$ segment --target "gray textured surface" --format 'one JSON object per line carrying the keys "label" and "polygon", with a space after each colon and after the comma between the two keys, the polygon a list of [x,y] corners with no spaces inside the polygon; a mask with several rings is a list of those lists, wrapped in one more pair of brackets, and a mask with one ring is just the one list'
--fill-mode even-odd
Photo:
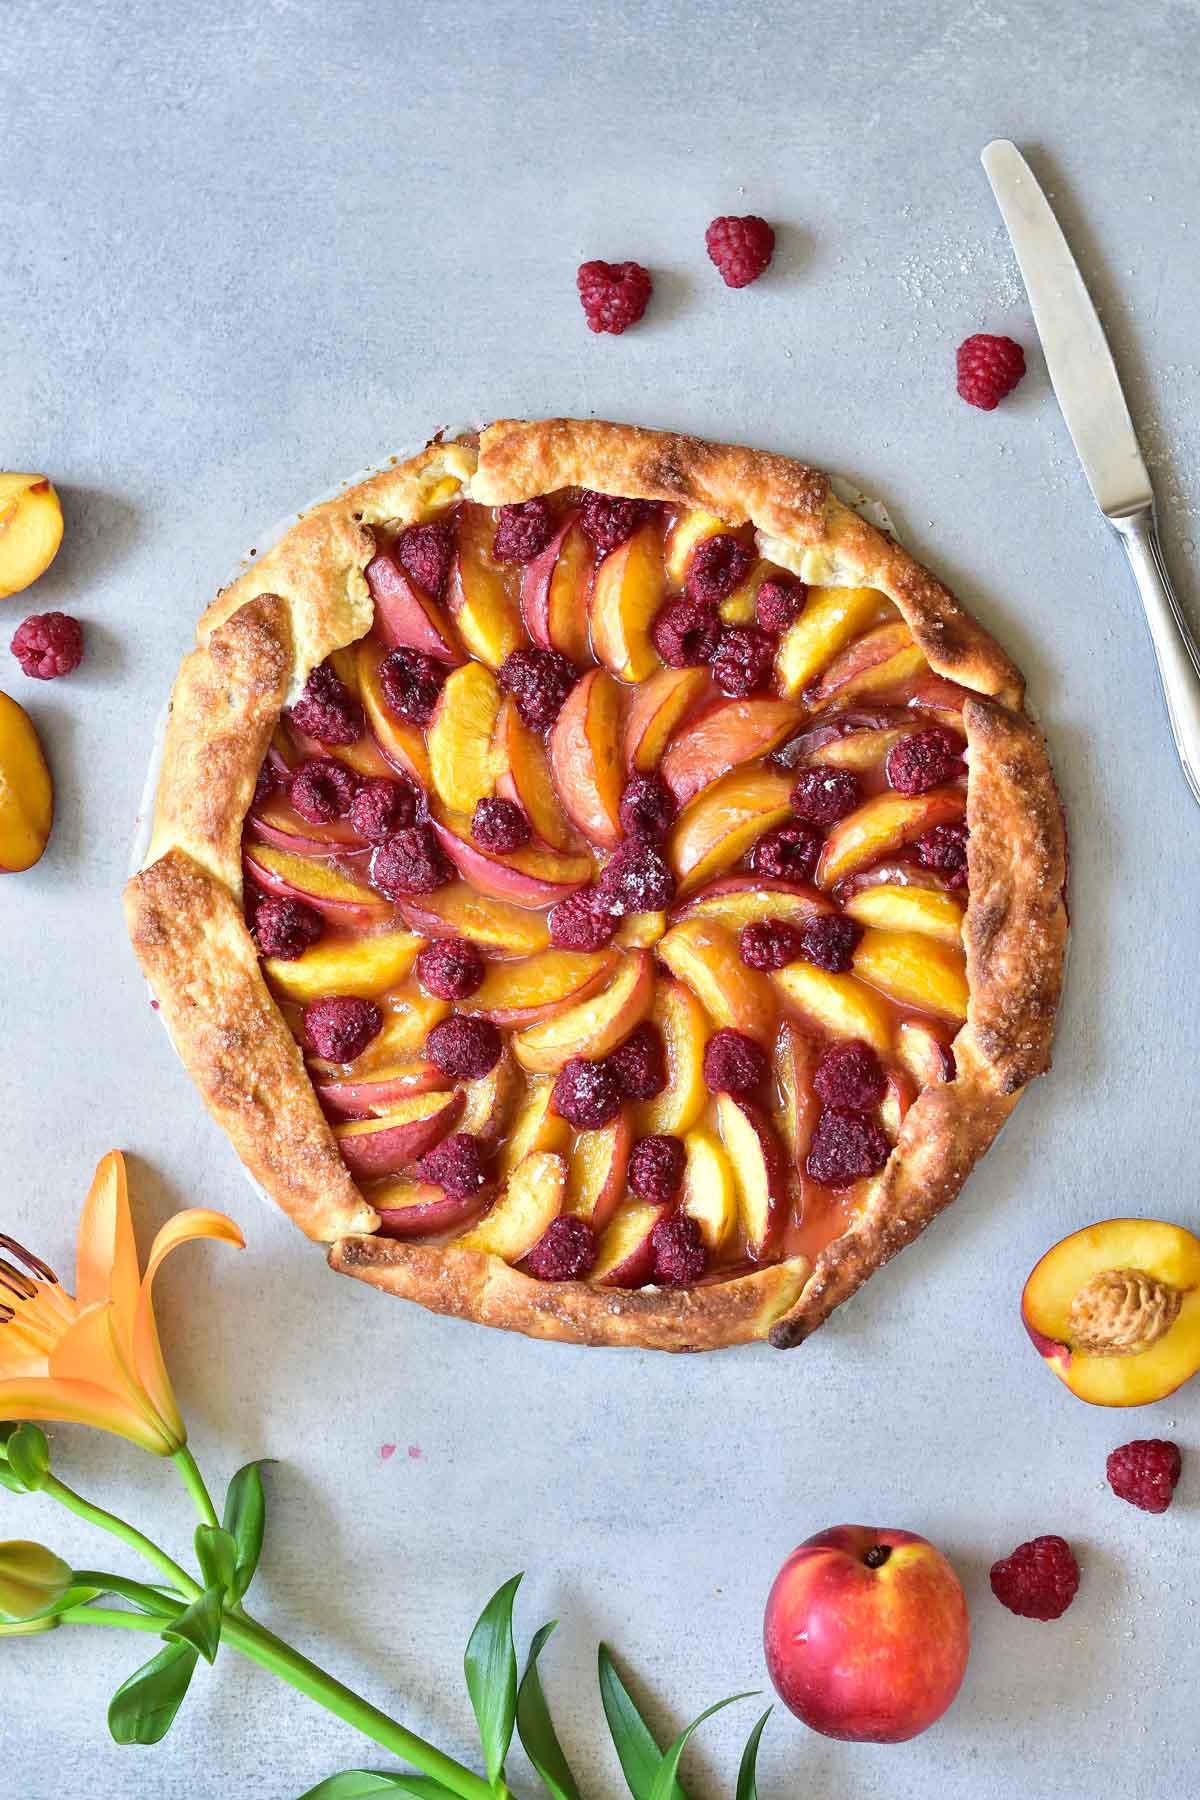
{"label": "gray textured surface", "polygon": [[[1016,137],[1049,183],[1104,313],[1166,505],[1167,544],[1185,597],[1196,602],[1196,6],[921,4],[843,10],[767,4],[422,8],[296,0],[0,7],[0,464],[48,468],[63,487],[68,535],[54,571],[6,616],[63,605],[86,619],[92,648],[77,679],[36,693],[9,664],[2,681],[33,706],[58,774],[59,819],[50,855],[0,896],[5,1224],[69,1267],[72,1222],[98,1154],[127,1146],[146,1228],[187,1199],[228,1208],[246,1227],[248,1251],[185,1250],[162,1278],[166,1341],[201,1459],[216,1473],[255,1453],[280,1457],[260,1604],[275,1624],[451,1750],[468,1750],[459,1653],[478,1604],[514,1568],[528,1569],[521,1624],[562,1614],[546,1680],[590,1795],[621,1792],[592,1681],[596,1638],[613,1640],[671,1728],[720,1694],[760,1682],[760,1605],[777,1562],[810,1530],[855,1517],[924,1529],[953,1555],[969,1587],[977,1642],[961,1701],[923,1740],[889,1751],[827,1743],[778,1715],[764,1739],[762,1793],[857,1800],[1075,1796],[1102,1765],[1108,1793],[1183,1793],[1200,1744],[1194,1697],[1198,1392],[1132,1418],[1084,1409],[1053,1383],[1024,1343],[1015,1304],[1024,1270],[1059,1232],[1108,1211],[1160,1210],[1194,1224],[1199,1040],[1193,904],[1200,821],[1172,764],[1143,631],[1117,550],[1094,513],[1036,355],[1017,398],[989,417],[955,400],[952,348],[970,330],[1031,328],[977,154],[992,135]],[[952,1214],[804,1350],[679,1361],[538,1347],[431,1318],[327,1276],[317,1255],[255,1199],[161,1037],[125,944],[117,901],[152,723],[203,603],[266,521],[447,418],[556,411],[629,418],[774,446],[839,469],[889,502],[907,539],[953,582],[1022,662],[1051,737],[1073,827],[1075,945],[1055,1073],[1027,1102]],[[118,1751],[106,1741],[103,1705],[139,1646],[65,1631],[0,1652],[0,1795],[45,1800],[67,1793],[284,1800],[364,1753],[351,1733],[232,1659],[203,1675],[175,1733],[158,1751]],[[1073,1537],[1085,1568],[1079,1601],[1057,1626],[1015,1620],[990,1599],[986,1566],[1021,1537],[1053,1528]],[[57,1434],[73,1477],[183,1547],[186,1516],[168,1469],[82,1433]],[[1126,1436],[1175,1429],[1191,1455],[1180,1504],[1158,1521],[1118,1504],[1103,1487],[1103,1455]],[[574,301],[573,268],[587,255],[641,258],[657,275],[653,312],[623,340],[592,339]],[[781,224],[776,266],[755,289],[727,294],[703,257],[703,226],[720,210],[758,210]],[[693,1793],[730,1792],[746,1705],[711,1722],[694,1754]],[[0,1534],[42,1535],[93,1561],[101,1546],[0,1493]]]}

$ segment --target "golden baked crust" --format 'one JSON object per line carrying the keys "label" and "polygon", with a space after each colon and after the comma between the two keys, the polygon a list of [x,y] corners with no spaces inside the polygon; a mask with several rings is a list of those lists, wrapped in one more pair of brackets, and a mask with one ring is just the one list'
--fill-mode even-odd
{"label": "golden baked crust", "polygon": [[[308,1236],[329,1243],[333,1268],[439,1310],[548,1338],[676,1349],[710,1348],[767,1336],[780,1347],[799,1342],[952,1199],[1033,1076],[1047,1067],[1065,943],[1065,837],[1060,804],[1041,736],[1021,710],[1022,677],[994,641],[919,562],[838,500],[824,474],[777,455],[599,421],[500,421],[474,439],[438,444],[312,510],[208,608],[175,686],[147,864],[125,890],[130,935],[182,1058],[249,1168]],[[297,697],[311,668],[370,629],[373,607],[363,571],[374,553],[373,523],[413,523],[456,494],[493,506],[572,486],[702,507],[732,525],[752,521],[764,555],[813,583],[875,586],[894,602],[934,670],[979,694],[962,711],[968,742],[969,899],[965,929],[970,1010],[954,1044],[957,1079],[925,1090],[908,1112],[889,1162],[870,1187],[850,1227],[807,1268],[802,1258],[688,1290],[607,1290],[584,1282],[540,1283],[479,1252],[370,1237],[379,1220],[344,1168],[291,1034],[265,983],[242,912],[241,830],[259,766],[282,708]]]}

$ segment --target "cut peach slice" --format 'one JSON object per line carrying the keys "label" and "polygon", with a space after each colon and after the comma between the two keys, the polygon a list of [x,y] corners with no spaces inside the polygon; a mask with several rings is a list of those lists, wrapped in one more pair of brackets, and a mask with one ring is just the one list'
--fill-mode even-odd
{"label": "cut peach slice", "polygon": [[667,838],[667,858],[678,880],[678,898],[683,899],[731,868],[750,848],[760,835],[792,817],[789,797],[793,779],[783,772],[761,765],[730,773],[699,794],[679,815]]}
{"label": "cut peach slice", "polygon": [[623,837],[618,814],[622,782],[620,754],[622,701],[620,686],[606,668],[589,670],[570,693],[554,725],[549,742],[550,765],[558,795],[571,822],[594,843],[608,849],[617,848]]}
{"label": "cut peach slice", "polygon": [[795,701],[757,697],[719,702],[688,723],[671,740],[661,762],[660,775],[680,808],[728,771],[763,756],[785,742],[803,716],[803,708]]}
{"label": "cut peach slice", "polygon": [[816,873],[817,885],[829,889],[848,875],[910,842],[934,825],[961,817],[965,803],[962,791],[952,789],[936,789],[917,797],[885,792],[867,800],[832,828],[823,847]]}
{"label": "cut peach slice", "polygon": [[621,1207],[613,1217],[601,1239],[590,1277],[593,1282],[606,1286],[628,1288],[640,1287],[650,1280],[654,1267],[653,1231],[655,1227],[671,1210],[669,1206],[632,1201]]}
{"label": "cut peach slice", "polygon": [[435,602],[410,580],[404,569],[388,551],[380,551],[367,566],[364,573],[375,607],[375,628],[378,636],[389,648],[410,647],[445,663],[457,664],[462,661],[461,650]]}
{"label": "cut peach slice", "polygon": [[[329,757],[344,764],[366,779],[395,777],[396,765],[385,757],[372,737],[366,735],[350,745],[326,746],[292,728],[291,733],[295,752],[287,763],[289,767],[299,759]],[[413,760],[421,767],[425,766],[424,747],[417,732],[414,743],[408,747],[410,761],[403,765],[407,773]],[[358,657],[355,651],[353,659],[356,673],[358,669]],[[355,691],[361,694],[361,684],[356,682]],[[279,746],[273,741],[273,752]]]}
{"label": "cut peach slice", "polygon": [[33,473],[1,472],[0,477],[0,599],[23,591],[47,569],[57,553],[62,538],[63,522],[59,496],[47,476]]}
{"label": "cut peach slice", "polygon": [[961,948],[964,909],[960,901],[948,892],[920,887],[881,883],[859,890],[846,901],[844,909],[847,914],[862,924],[885,929],[922,933],[952,947]]}
{"label": "cut peach slice", "polygon": [[545,909],[567,898],[590,879],[595,869],[591,857],[584,855],[564,855],[534,843],[504,855],[480,847],[472,840],[470,816],[448,812],[444,817],[431,816],[431,824],[450,862],[478,893],[528,909]]}
{"label": "cut peach slice", "polygon": [[0,692],[0,872],[20,872],[34,865],[45,851],[53,821],[53,784],[34,724],[23,708],[6,694]]}
{"label": "cut peach slice", "polygon": [[249,843],[244,846],[244,859],[252,881],[274,895],[300,898],[334,921],[350,924],[365,925],[389,915],[390,905],[369,887],[354,880],[329,863],[306,858],[265,844]]}
{"label": "cut peach slice", "polygon": [[[451,1003],[426,994],[410,978],[389,993],[381,1003],[383,1022],[380,1030],[350,1067],[352,1080],[372,1080],[398,1065],[420,1057],[429,1031],[451,1012]],[[328,1076],[342,1075],[343,1068],[309,1056],[310,1070]]]}
{"label": "cut peach slice", "polygon": [[803,961],[796,961],[772,973],[771,978],[788,1004],[834,1038],[862,1038],[882,1056],[888,1056],[891,1043],[891,1017],[887,1005],[872,989],[851,974],[832,974]]}
{"label": "cut peach slice", "polygon": [[553,1080],[547,1077],[534,1077],[529,1081],[510,1133],[501,1150],[501,1172],[507,1175],[532,1152],[541,1151],[565,1154],[571,1141],[571,1127],[552,1108]]}
{"label": "cut peach slice", "polygon": [[775,565],[760,559],[752,566],[749,576],[720,603],[719,611],[722,621],[727,624],[743,626],[755,624],[758,592],[763,583],[779,574]]}
{"label": "cut peach slice", "polygon": [[616,971],[617,955],[612,951],[588,953],[566,951],[553,948],[525,958],[489,962],[482,986],[463,1004],[464,1010],[485,1016],[506,1027],[522,1026],[536,1022],[592,995]]}
{"label": "cut peach slice", "polygon": [[720,1251],[733,1235],[738,1219],[737,1190],[732,1167],[720,1139],[712,1132],[702,1127],[688,1132],[684,1141],[686,1159],[684,1176],[679,1201],[682,1212],[694,1221],[710,1254]]}
{"label": "cut peach slice", "polygon": [[727,877],[700,892],[681,909],[680,917],[707,918],[736,932],[748,924],[776,918],[800,925],[819,915],[832,916],[836,911],[834,903],[802,885],[779,879],[745,875]]}
{"label": "cut peach slice", "polygon": [[494,527],[489,511],[469,503],[460,508],[457,550],[448,581],[446,599],[447,608],[460,637],[471,655],[492,670],[498,669],[508,655],[526,642],[518,606],[509,592],[503,569],[493,561],[490,548]]}
{"label": "cut peach slice", "polygon": [[351,941],[319,942],[294,960],[266,959],[263,965],[275,988],[298,1002],[306,1003],[322,996],[332,994],[372,998],[401,981],[412,966],[425,939],[403,930],[356,937]]}
{"label": "cut peach slice", "polygon": [[429,726],[427,740],[431,774],[436,793],[447,808],[470,817],[478,800],[492,794],[496,772],[492,743],[501,697],[494,677],[480,662],[470,662],[452,671],[441,690]]}
{"label": "cut peach slice", "polygon": [[722,1140],[733,1171],[739,1207],[749,1253],[757,1261],[770,1252],[786,1218],[788,1195],[784,1161],[780,1144],[769,1121],[757,1106],[743,1098],[722,1092],[717,1098],[717,1114]]}
{"label": "cut peach slice", "polygon": [[402,918],[410,928],[432,937],[463,936],[482,946],[503,951],[512,955],[529,955],[549,947],[549,931],[544,914],[528,911],[511,903],[478,895],[464,882],[454,882],[429,894],[404,898],[398,905]]}
{"label": "cut peach slice", "polygon": [[794,1168],[799,1172],[803,1171],[820,1108],[811,1082],[819,1054],[816,1044],[791,1021],[785,1021],[776,1044],[775,1059],[775,1076],[781,1103],[782,1134]]}
{"label": "cut peach slice", "polygon": [[455,1230],[469,1222],[479,1211],[484,1201],[482,1194],[460,1197],[448,1195],[437,1185],[398,1178],[372,1191],[371,1201],[380,1219],[379,1234],[386,1237],[405,1239],[426,1237]]}
{"label": "cut peach slice", "polygon": [[966,1019],[970,995],[963,954],[932,938],[914,931],[886,930],[868,927],[854,953],[854,974],[901,1003],[932,1011],[959,1021]]}
{"label": "cut peach slice", "polygon": [[556,1071],[576,1055],[598,1060],[623,1041],[648,1012],[653,1000],[655,982],[653,959],[648,951],[633,951],[625,954],[613,980],[597,995],[568,1008],[516,1035],[512,1041],[513,1051],[524,1069],[541,1072]]}
{"label": "cut peach slice", "polygon": [[657,956],[697,996],[715,1027],[735,1029],[766,1042],[773,1032],[776,1010],[775,998],[766,976],[742,962],[734,936],[722,925],[709,919],[689,918],[675,925],[657,946]]}
{"label": "cut peach slice", "polygon": [[619,923],[613,942],[618,948],[649,948],[657,944],[667,929],[667,914],[661,911],[645,911],[627,915]]}
{"label": "cut peach slice", "polygon": [[503,1193],[473,1229],[455,1241],[459,1247],[493,1254],[510,1264],[520,1261],[537,1243],[560,1211],[566,1186],[567,1167],[563,1157],[551,1153],[535,1152],[526,1156],[513,1172]]}
{"label": "cut peach slice", "polygon": [[523,569],[520,605],[525,628],[533,642],[543,648],[557,651],[578,667],[592,661],[588,633],[588,596],[592,578],[594,555],[592,545],[573,514],[561,527],[544,551]]}
{"label": "cut peach slice", "polygon": [[296,854],[321,858],[367,848],[365,841],[358,837],[347,819],[336,819],[325,824],[313,825],[304,821],[276,797],[271,797],[248,815],[245,822],[247,830],[261,841]]}
{"label": "cut peach slice", "polygon": [[913,726],[859,730],[832,738],[803,758],[806,763],[828,765],[849,769],[861,773],[880,768],[895,745],[921,728],[923,721],[914,721]]}
{"label": "cut peach slice", "polygon": [[343,1115],[358,1116],[365,1114],[378,1116],[386,1112],[395,1104],[414,1095],[449,1088],[451,1082],[436,1065],[424,1058],[412,1057],[389,1068],[381,1068],[368,1079],[314,1082],[317,1095],[327,1110]]}
{"label": "cut peach slice", "polygon": [[638,1104],[635,1111],[636,1136],[661,1134],[681,1136],[696,1123],[708,1102],[708,1093],[703,1080],[703,1052],[711,1031],[706,1013],[689,987],[672,979],[660,979],[649,1018],[662,1035],[668,1074],[667,1085],[655,1098]]}
{"label": "cut peach slice", "polygon": [[591,642],[594,655],[622,681],[639,684],[661,664],[650,635],[650,627],[663,599],[664,586],[660,539],[653,526],[644,526],[604,558],[597,569],[592,586],[590,605]]}
{"label": "cut peach slice", "polygon": [[628,768],[649,773],[658,767],[668,742],[679,725],[709,688],[708,670],[701,668],[663,668],[643,682],[630,697],[624,732],[624,755]]}
{"label": "cut peach slice", "polygon": [[905,1072],[889,1069],[886,1074],[886,1088],[884,1096],[878,1107],[878,1118],[890,1143],[895,1144],[905,1117],[915,1097],[914,1085]]}
{"label": "cut peach slice", "polygon": [[625,1190],[626,1170],[634,1138],[629,1112],[626,1107],[609,1125],[596,1130],[585,1130],[576,1134],[570,1150],[567,1196],[564,1210],[588,1220],[597,1235],[603,1232],[621,1200]]}
{"label": "cut peach slice", "polygon": [[777,675],[785,694],[798,695],[852,639],[883,619],[896,615],[894,606],[877,589],[858,587],[826,587],[811,590],[803,613],[782,638],[776,660]]}
{"label": "cut peach slice", "polygon": [[809,695],[814,711],[836,700],[840,706],[867,695],[882,695],[899,688],[929,668],[924,655],[914,642],[908,626],[901,620],[890,620],[854,641],[829,665]]}
{"label": "cut peach slice", "polygon": [[1037,1263],[1024,1288],[1021,1305],[1022,1320],[1041,1357],[1072,1392],[1089,1403],[1111,1406],[1138,1405],[1160,1400],[1200,1370],[1200,1239],[1182,1227],[1152,1219],[1119,1218],[1096,1223],[1061,1240]]}
{"label": "cut peach slice", "polygon": [[511,696],[505,696],[497,716],[493,745],[497,793],[521,806],[529,818],[533,831],[552,849],[567,853],[578,847],[578,841],[568,822],[555,791],[543,740],[523,722]]}
{"label": "cut peach slice", "polygon": [[686,579],[691,556],[697,545],[706,538],[728,532],[730,527],[713,515],[697,508],[680,513],[667,536],[664,551],[664,563],[669,582],[675,586],[682,586]]}
{"label": "cut peach slice", "polygon": [[464,1108],[456,1127],[457,1131],[475,1136],[488,1151],[494,1149],[504,1137],[523,1086],[522,1079],[506,1049],[489,1072],[482,1077],[463,1084]]}
{"label": "cut peach slice", "polygon": [[936,1027],[920,1020],[903,1020],[897,1029],[895,1051],[900,1065],[919,1090],[954,1080],[956,1076],[956,1063],[954,1053],[943,1027]]}
{"label": "cut peach slice", "polygon": [[462,1092],[449,1093],[432,1091],[405,1098],[379,1118],[355,1121],[335,1128],[333,1133],[346,1166],[357,1180],[392,1175],[428,1151],[453,1129],[464,1108]]}
{"label": "cut peach slice", "polygon": [[368,722],[380,751],[392,767],[412,776],[422,788],[427,790],[431,784],[429,759],[423,734],[418,728],[392,711],[384,696],[379,676],[379,667],[386,653],[382,645],[371,637],[360,642],[358,653],[361,695]]}

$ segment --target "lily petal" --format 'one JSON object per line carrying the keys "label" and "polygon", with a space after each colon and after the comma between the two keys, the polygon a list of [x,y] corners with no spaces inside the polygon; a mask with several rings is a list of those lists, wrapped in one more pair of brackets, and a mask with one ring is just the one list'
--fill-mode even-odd
{"label": "lily petal", "polygon": [[139,1282],[138,1259],[129,1200],[124,1158],[119,1151],[111,1151],[99,1162],[80,1220],[77,1242],[76,1298],[81,1308],[111,1301],[115,1309],[117,1337],[129,1351]]}
{"label": "lily petal", "polygon": [[34,1378],[0,1381],[0,1416],[8,1420],[26,1419],[85,1425],[115,1433],[157,1454],[168,1454],[172,1448],[158,1429],[150,1427],[141,1411],[133,1408],[120,1396],[91,1382]]}
{"label": "lily petal", "polygon": [[152,1286],[156,1273],[168,1254],[182,1244],[202,1238],[211,1238],[244,1248],[244,1238],[235,1223],[222,1213],[209,1209],[191,1208],[177,1214],[163,1226],[155,1237],[137,1298],[132,1337],[133,1370],[137,1380],[159,1415],[182,1444],[186,1434],[162,1355],[152,1302]]}
{"label": "lily petal", "polygon": [[55,1346],[49,1357],[50,1378],[47,1388],[62,1382],[91,1385],[107,1393],[120,1408],[141,1420],[141,1441],[149,1443],[162,1454],[172,1454],[185,1439],[181,1428],[177,1429],[177,1418],[162,1418],[125,1361],[115,1330],[114,1307],[106,1302],[83,1311]]}

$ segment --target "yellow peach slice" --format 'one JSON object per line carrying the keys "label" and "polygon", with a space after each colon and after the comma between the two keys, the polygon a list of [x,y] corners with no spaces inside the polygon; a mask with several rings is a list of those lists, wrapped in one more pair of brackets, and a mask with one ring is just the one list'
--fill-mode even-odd
{"label": "yellow peach slice", "polygon": [[811,693],[810,702],[815,712],[834,701],[840,705],[871,695],[884,694],[929,671],[924,654],[915,644],[908,626],[902,620],[891,620],[877,627],[849,645],[825,671]]}
{"label": "yellow peach slice", "polygon": [[891,930],[924,933],[951,947],[962,948],[963,904],[951,894],[940,890],[886,883],[860,889],[846,901],[844,910],[850,917],[865,925]]}
{"label": "yellow peach slice", "polygon": [[361,1180],[393,1174],[426,1153],[453,1129],[463,1110],[463,1094],[428,1090],[399,1101],[381,1116],[356,1121],[334,1127],[334,1135],[344,1162],[352,1175]]}
{"label": "yellow peach slice", "polygon": [[529,955],[548,948],[549,930],[544,914],[527,910],[510,902],[479,896],[465,882],[457,881],[430,894],[408,897],[398,903],[398,910],[410,928],[433,937],[462,936],[482,946],[515,955]]}
{"label": "yellow peach slice", "polygon": [[969,997],[963,954],[916,931],[884,930],[868,927],[854,953],[854,974],[898,1001],[960,1020],[966,1019]]}
{"label": "yellow peach slice", "polygon": [[628,683],[642,682],[661,664],[650,635],[650,627],[662,601],[664,588],[660,540],[653,527],[643,527],[601,562],[593,580],[590,605],[591,638],[594,655],[620,679]]}
{"label": "yellow peach slice", "polygon": [[679,1203],[682,1211],[695,1222],[710,1253],[716,1253],[728,1242],[736,1227],[738,1214],[736,1185],[729,1158],[719,1138],[708,1129],[698,1128],[688,1132],[684,1140],[686,1163]]}
{"label": "yellow peach slice", "polygon": [[776,566],[760,558],[752,567],[749,575],[719,606],[720,617],[724,623],[732,625],[749,625],[755,623],[758,592],[764,582],[776,576],[778,572]]}
{"label": "yellow peach slice", "polygon": [[556,720],[549,739],[550,764],[557,792],[569,819],[595,844],[615,850],[623,836],[618,813],[622,784],[622,771],[620,758],[622,689],[608,670],[596,667],[588,672],[571,691]]}
{"label": "yellow peach slice", "polygon": [[0,472],[0,599],[22,591],[34,582],[49,566],[58,551],[63,529],[61,506],[56,490],[46,476],[32,473]]}
{"label": "yellow peach slice", "polygon": [[552,948],[529,957],[488,963],[482,986],[463,1004],[465,1010],[490,1017],[494,1022],[509,1026],[527,1024],[589,996],[616,970],[617,957],[614,952],[581,953]]}
{"label": "yellow peach slice", "polygon": [[877,794],[843,818],[829,832],[818,863],[816,879],[818,886],[828,889],[858,869],[889,854],[933,826],[962,816],[964,795],[953,789],[936,789],[916,797],[893,793]]}
{"label": "yellow peach slice", "polygon": [[480,662],[470,662],[451,671],[438,697],[428,731],[427,741],[433,787],[445,806],[452,811],[465,814],[469,820],[477,801],[493,794],[496,771],[492,745],[501,696],[493,675]]}
{"label": "yellow peach slice", "polygon": [[683,1135],[699,1118],[707,1103],[708,1093],[703,1080],[703,1054],[710,1032],[707,1015],[690,988],[677,981],[660,979],[649,1018],[662,1035],[668,1074],[667,1085],[655,1098],[638,1104],[635,1110],[635,1135]]}
{"label": "yellow peach slice", "polygon": [[446,606],[461,638],[471,655],[495,671],[512,651],[522,647],[526,641],[518,605],[510,593],[503,568],[495,563],[490,552],[495,528],[489,511],[466,502],[459,513],[458,548],[447,585]]}
{"label": "yellow peach slice", "polygon": [[676,728],[709,687],[709,674],[705,668],[663,668],[643,682],[630,698],[624,731],[624,754],[627,765],[638,772],[651,772],[657,767]]}
{"label": "yellow peach slice", "polygon": [[667,914],[661,911],[645,911],[627,915],[618,926],[613,942],[619,948],[649,948],[657,944],[667,929]]}
{"label": "yellow peach slice", "polygon": [[53,823],[53,785],[34,724],[21,706],[7,695],[0,692],[0,872],[20,872],[34,865],[44,852]]}
{"label": "yellow peach slice", "polygon": [[654,1227],[671,1209],[667,1206],[632,1201],[621,1207],[611,1221],[601,1239],[590,1277],[593,1282],[608,1286],[633,1288],[644,1285],[653,1274],[654,1258],[652,1239]]}
{"label": "yellow peach slice", "polygon": [[520,1260],[531,1251],[560,1212],[566,1185],[567,1167],[563,1157],[551,1153],[535,1152],[526,1156],[513,1172],[504,1191],[475,1227],[454,1241],[457,1247],[485,1252],[512,1264]]}
{"label": "yellow peach slice", "polygon": [[598,995],[570,1007],[516,1035],[511,1042],[515,1055],[525,1069],[540,1072],[556,1071],[576,1055],[594,1060],[604,1056],[627,1036],[651,1009],[655,983],[653,959],[647,950],[626,953],[614,978]]}
{"label": "yellow peach slice", "polygon": [[835,1038],[862,1038],[884,1057],[888,1054],[891,1042],[891,1017],[887,1006],[872,989],[851,974],[833,974],[802,961],[796,961],[772,973],[770,978],[790,1006]]}
{"label": "yellow peach slice", "polygon": [[724,774],[777,748],[792,734],[804,713],[798,702],[760,696],[747,699],[721,701],[701,713],[673,737],[661,761],[660,774],[678,806],[682,806]]}
{"label": "yellow peach slice", "polygon": [[665,569],[669,582],[675,586],[682,586],[685,581],[692,553],[700,542],[709,537],[725,533],[730,529],[724,522],[703,510],[693,509],[684,512],[676,519],[667,537],[664,552]]}
{"label": "yellow peach slice", "polygon": [[570,1149],[567,1197],[564,1210],[587,1220],[598,1234],[605,1229],[624,1194],[627,1164],[633,1143],[632,1126],[627,1107],[607,1127],[577,1132]]}
{"label": "yellow peach slice", "polygon": [[[354,1077],[360,1080],[372,1079],[399,1064],[422,1055],[428,1032],[451,1012],[451,1003],[424,993],[411,977],[390,992],[380,1004],[384,1017],[381,1029],[352,1065]],[[309,1057],[310,1068],[323,1074],[339,1074],[340,1066],[326,1063],[315,1057]]]}
{"label": "yellow peach slice", "polygon": [[522,721],[512,696],[505,696],[497,716],[493,745],[497,793],[519,804],[527,814],[534,831],[552,849],[568,852],[578,847],[578,841],[567,820],[555,792],[545,747],[540,737]]}
{"label": "yellow peach slice", "polygon": [[670,930],[657,947],[657,955],[697,997],[716,1028],[732,1028],[766,1041],[773,1029],[776,1010],[775,999],[767,977],[743,963],[734,936],[723,926],[708,919],[684,919]]}
{"label": "yellow peach slice", "polygon": [[306,1003],[324,995],[337,994],[372,998],[396,984],[408,973],[425,940],[410,932],[398,931],[357,937],[350,941],[315,944],[295,960],[265,959],[263,966],[275,987],[292,999]]}
{"label": "yellow peach slice", "polygon": [[734,932],[746,925],[768,919],[781,919],[800,926],[816,916],[833,914],[836,910],[833,903],[801,886],[752,876],[733,877],[696,897],[685,905],[681,916],[708,919]]}
{"label": "yellow peach slice", "polygon": [[788,774],[762,765],[731,772],[696,796],[682,811],[668,834],[666,857],[677,879],[677,897],[682,900],[735,864],[762,834],[792,817],[789,796],[793,782]]}
{"label": "yellow peach slice", "polygon": [[777,675],[784,693],[791,695],[799,694],[852,639],[885,617],[894,616],[895,609],[883,594],[875,589],[859,587],[828,587],[811,589],[805,609],[781,640],[776,660]]}
{"label": "yellow peach slice", "polygon": [[523,1086],[522,1079],[506,1049],[490,1071],[482,1077],[463,1083],[464,1108],[456,1127],[456,1131],[474,1136],[488,1149],[494,1148],[504,1137]]}
{"label": "yellow peach slice", "polygon": [[506,1176],[530,1154],[537,1151],[565,1154],[571,1141],[571,1127],[552,1107],[553,1079],[535,1076],[529,1081],[510,1134],[503,1146],[500,1159],[501,1173]]}
{"label": "yellow peach slice", "polygon": [[372,889],[344,874],[328,862],[307,857],[268,845],[255,842],[244,845],[244,858],[255,882],[274,894],[299,897],[333,918],[360,924],[385,916],[390,910],[388,903]]}
{"label": "yellow peach slice", "polygon": [[385,647],[371,637],[360,642],[357,654],[360,693],[369,725],[377,744],[390,764],[413,777],[426,791],[431,784],[429,760],[424,737],[418,728],[392,711],[385,698],[379,676],[379,667],[387,653]]}

